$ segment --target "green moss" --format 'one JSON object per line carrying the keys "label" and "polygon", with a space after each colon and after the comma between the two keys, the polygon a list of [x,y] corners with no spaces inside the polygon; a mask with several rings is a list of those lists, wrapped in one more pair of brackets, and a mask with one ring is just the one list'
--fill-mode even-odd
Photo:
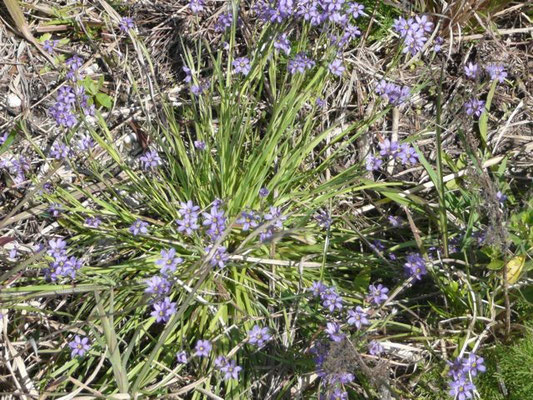
{"label": "green moss", "polygon": [[[518,340],[511,345],[499,345],[486,353],[487,373],[478,378],[477,385],[483,400],[533,400],[533,325],[530,325],[524,338]],[[507,398],[502,392],[501,386],[508,392]]]}

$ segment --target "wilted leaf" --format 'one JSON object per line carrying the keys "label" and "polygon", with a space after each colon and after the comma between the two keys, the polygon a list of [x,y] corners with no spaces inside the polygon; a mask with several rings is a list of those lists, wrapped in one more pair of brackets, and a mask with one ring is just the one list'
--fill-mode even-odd
{"label": "wilted leaf", "polygon": [[513,258],[508,262],[506,266],[507,272],[507,281],[512,284],[516,282],[519,278],[522,272],[525,262],[526,257],[523,255],[521,256],[517,256]]}

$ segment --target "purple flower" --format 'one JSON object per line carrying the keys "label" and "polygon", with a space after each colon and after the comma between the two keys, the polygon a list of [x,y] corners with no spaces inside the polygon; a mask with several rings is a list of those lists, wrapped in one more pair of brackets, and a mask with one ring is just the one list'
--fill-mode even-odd
{"label": "purple flower", "polygon": [[464,104],[466,111],[467,115],[471,115],[473,114],[478,117],[483,113],[485,106],[485,102],[482,100],[478,100],[474,98],[473,98],[468,101]]}
{"label": "purple flower", "polygon": [[191,10],[193,14],[197,14],[204,10],[204,0],[190,0],[189,7]]}
{"label": "purple flower", "polygon": [[181,257],[177,257],[176,250],[172,248],[168,250],[161,250],[160,255],[162,257],[155,261],[155,264],[161,268],[161,273],[165,275],[169,272],[167,271],[175,272],[178,265],[184,261]]}
{"label": "purple flower", "polygon": [[366,163],[366,170],[371,171],[373,171],[377,170],[381,168],[383,162],[381,158],[373,156],[374,155],[370,154],[367,156]]}
{"label": "purple flower", "polygon": [[330,63],[328,67],[330,72],[334,75],[338,76],[342,76],[345,70],[345,68],[343,65],[341,60],[339,59],[335,59],[334,61]]}
{"label": "purple flower", "polygon": [[185,234],[190,236],[195,230],[199,229],[199,226],[196,218],[183,218],[185,219],[178,220],[176,221],[179,226],[178,227],[178,231]]}
{"label": "purple flower", "polygon": [[13,247],[9,252],[9,253],[8,257],[13,260],[16,260],[18,256],[18,252],[16,247]]}
{"label": "purple flower", "polygon": [[209,213],[203,213],[202,215],[204,219],[203,223],[201,223],[205,226],[216,226],[220,225],[225,226],[226,219],[224,215],[224,210],[220,210],[218,207],[214,206],[213,205]]}
{"label": "purple flower", "polygon": [[291,48],[290,41],[289,41],[286,33],[284,33],[277,37],[274,43],[274,48],[278,50],[279,51],[284,51],[287,56],[290,54]]}
{"label": "purple flower", "polygon": [[144,234],[148,233],[148,223],[143,221],[139,219],[137,219],[129,228],[129,232],[133,234],[135,236],[139,234]]}
{"label": "purple flower", "polygon": [[348,400],[348,393],[344,391],[343,391],[339,388],[337,388],[330,394],[329,399],[330,400]]}
{"label": "purple flower", "polygon": [[394,141],[390,141],[389,139],[386,139],[379,143],[380,151],[380,155],[383,156],[388,156],[395,157],[398,153],[399,149],[399,145],[398,142]]}
{"label": "purple flower", "polygon": [[435,43],[433,47],[433,51],[436,53],[440,52],[442,48],[442,44],[444,43],[444,39],[442,38],[443,37],[437,36],[434,41]]}
{"label": "purple flower", "polygon": [[340,326],[338,323],[334,322],[328,322],[327,325],[326,330],[325,330],[328,334],[331,340],[335,342],[339,342],[343,340],[345,336],[340,330]]}
{"label": "purple flower", "polygon": [[404,268],[408,276],[412,277],[416,280],[421,280],[423,275],[427,274],[427,271],[424,259],[418,254],[411,254],[407,256],[406,264],[404,264]]}
{"label": "purple flower", "polygon": [[196,344],[195,349],[196,351],[195,356],[202,357],[208,357],[212,347],[211,343],[207,340],[198,340]]}
{"label": "purple flower", "polygon": [[69,147],[68,146],[64,144],[59,142],[55,142],[52,146],[50,150],[50,156],[57,160],[64,160],[68,158],[71,152]]}
{"label": "purple flower", "polygon": [[144,290],[147,293],[160,296],[165,295],[169,293],[171,288],[171,283],[163,276],[154,276],[144,281],[148,287]]}
{"label": "purple flower", "polygon": [[72,279],[74,279],[76,275],[76,273],[81,267],[82,269],[83,264],[82,260],[79,259],[73,256],[71,256],[65,263],[63,267],[62,275],[64,276],[68,276]]}
{"label": "purple flower", "polygon": [[352,14],[352,17],[356,19],[363,14],[364,8],[364,6],[356,2],[352,2],[349,7],[348,9],[348,13]]}
{"label": "purple flower", "polygon": [[469,62],[464,68],[465,74],[468,78],[472,79],[476,79],[479,74],[479,69],[478,65],[471,62]]}
{"label": "purple flower", "polygon": [[368,319],[368,314],[359,306],[357,306],[355,310],[350,310],[348,311],[348,315],[349,317],[347,321],[349,325],[355,325],[357,329],[361,329],[362,325],[369,325],[370,323]]}
{"label": "purple flower", "polygon": [[84,356],[86,352],[90,349],[91,346],[88,338],[86,337],[81,337],[77,335],[73,339],[70,343],[69,341],[69,346],[71,349],[71,355],[73,358],[77,356]]}
{"label": "purple flower", "polygon": [[318,98],[317,97],[316,102],[317,107],[322,108],[323,108],[327,105],[326,101],[322,100],[324,99]]}
{"label": "purple flower", "polygon": [[240,218],[238,219],[237,219],[236,223],[242,225],[242,229],[243,231],[247,231],[258,226],[260,221],[260,217],[253,211],[248,211],[250,212],[243,211]]}
{"label": "purple flower", "polygon": [[496,197],[498,201],[500,204],[504,204],[508,197],[500,191],[499,190],[496,194]]}
{"label": "purple flower", "polygon": [[181,351],[176,354],[177,362],[181,364],[186,364],[188,360],[187,359],[187,354],[185,351]]}
{"label": "purple flower", "polygon": [[54,217],[58,217],[61,213],[63,210],[63,208],[61,204],[57,203],[53,203],[49,205],[48,212]]}
{"label": "purple flower", "polygon": [[210,82],[208,81],[204,81],[204,82],[198,85],[192,85],[191,87],[191,91],[195,96],[199,96],[208,90],[210,86]]}
{"label": "purple flower", "polygon": [[414,164],[418,163],[418,155],[413,147],[408,144],[405,143],[400,145],[400,150],[397,154],[397,156],[400,160],[403,165]]}
{"label": "purple flower", "polygon": [[271,336],[269,332],[269,328],[268,327],[264,327],[262,328],[257,325],[255,325],[252,329],[252,330],[248,332],[249,339],[249,343],[255,345],[259,348],[263,347],[266,342],[271,339]]}
{"label": "purple flower", "polygon": [[259,196],[263,198],[264,198],[268,196],[270,192],[266,187],[262,187],[259,191]]}
{"label": "purple flower", "polygon": [[238,74],[239,73],[245,76],[249,73],[251,69],[250,60],[246,57],[239,57],[241,58],[236,58],[232,63],[233,68],[234,66],[234,73]]}
{"label": "purple flower", "polygon": [[465,374],[464,371],[464,361],[461,357],[457,357],[453,362],[447,361],[446,362],[449,368],[448,375],[452,377],[454,381],[455,380],[458,380],[463,379]]}
{"label": "purple flower", "polygon": [[315,220],[316,220],[319,226],[326,230],[330,228],[332,223],[332,219],[328,212],[326,211],[322,211],[320,210],[315,216]]}
{"label": "purple flower", "polygon": [[149,150],[139,158],[141,165],[144,170],[147,170],[154,169],[159,166],[162,165],[162,161],[157,151],[153,150]]}
{"label": "purple flower", "polygon": [[486,70],[489,74],[491,80],[498,80],[502,84],[504,80],[507,76],[508,75],[504,68],[504,66],[499,64],[489,64],[486,68]]}
{"label": "purple flower", "polygon": [[342,37],[339,42],[339,44],[341,47],[346,45],[347,44],[352,40],[361,35],[361,32],[357,26],[347,23],[344,28],[344,33]]}
{"label": "purple flower", "polygon": [[283,227],[283,223],[287,218],[288,217],[282,215],[282,212],[280,208],[271,206],[269,210],[269,212],[264,215],[264,219],[267,221],[274,221],[274,222],[271,226],[276,227],[274,228],[282,229]]}
{"label": "purple flower", "polygon": [[330,13],[333,12],[341,10],[342,6],[343,6],[344,0],[323,0],[322,5],[323,8]]}
{"label": "purple flower", "polygon": [[215,31],[218,32],[223,32],[231,26],[233,22],[233,16],[232,12],[226,12],[228,13],[223,13],[219,16],[216,24],[215,25]]}
{"label": "purple flower", "polygon": [[426,31],[424,32],[431,33],[433,30],[434,24],[430,21],[426,15],[421,15],[423,16],[415,16],[415,23],[419,30]]}
{"label": "purple flower", "polygon": [[400,17],[394,21],[393,29],[401,36],[404,41],[403,53],[409,52],[414,55],[423,49],[425,43],[428,39],[426,35],[433,30],[433,23],[429,20],[427,16],[423,15],[424,16],[416,16],[415,19],[411,18],[407,19]]}
{"label": "purple flower", "polygon": [[209,213],[202,213],[204,219],[203,224],[205,226],[209,226],[207,233],[213,241],[217,240],[221,237],[225,230],[226,218],[224,215],[224,211],[220,209],[214,202]]}
{"label": "purple flower", "polygon": [[[209,260],[209,262],[213,267],[217,266],[221,269],[224,268],[229,259],[229,255],[226,250],[226,247],[222,246],[218,246],[214,253]],[[208,246],[205,250],[207,255],[211,252],[212,246]]]}
{"label": "purple flower", "polygon": [[214,361],[215,366],[219,368],[223,367],[227,362],[228,361],[226,357],[221,355],[217,357],[216,357]]}
{"label": "purple flower", "polygon": [[321,296],[321,294],[328,288],[323,283],[319,281],[314,281],[316,282],[313,282],[311,287],[309,290],[314,294],[312,295],[316,297]]}
{"label": "purple flower", "polygon": [[229,360],[228,362],[219,369],[224,373],[224,380],[237,379],[238,379],[239,372],[242,370],[242,367],[237,365],[235,360]]}
{"label": "purple flower", "polygon": [[199,215],[198,211],[200,210],[200,207],[196,205],[190,200],[186,201],[188,202],[181,202],[179,212],[183,219],[197,219]]}
{"label": "purple flower", "polygon": [[203,141],[197,140],[193,142],[196,149],[201,150],[205,150],[206,148],[206,143]]}
{"label": "purple flower", "polygon": [[398,227],[401,225],[401,221],[402,222],[400,217],[390,216],[389,215],[388,220],[389,222],[392,227]]}
{"label": "purple flower", "polygon": [[381,97],[389,102],[394,105],[399,105],[405,102],[409,98],[410,94],[410,88],[406,86],[400,86],[393,83],[381,80],[377,85],[375,90]]}
{"label": "purple flower", "polygon": [[58,40],[45,40],[43,44],[43,49],[50,54],[53,54],[56,46],[60,43],[59,42]]}
{"label": "purple flower", "polygon": [[475,389],[475,385],[471,382],[463,377],[449,382],[450,389],[449,394],[456,400],[464,400],[473,398],[473,393]]}
{"label": "purple flower", "polygon": [[176,313],[176,303],[172,302],[169,297],[165,297],[164,300],[157,302],[153,304],[153,310],[151,313],[152,317],[156,318],[156,322],[168,322],[171,316]]}
{"label": "purple flower", "polygon": [[387,292],[388,294],[389,290],[389,289],[381,284],[376,285],[378,286],[372,285],[370,285],[368,290],[367,301],[374,303],[375,305],[379,305],[386,301],[388,298]]}
{"label": "purple flower", "polygon": [[51,239],[48,243],[49,249],[47,252],[47,254],[55,258],[61,257],[66,255],[66,242],[60,238],[56,239]]}
{"label": "purple flower", "polygon": [[332,288],[327,288],[321,293],[322,305],[326,308],[331,312],[333,312],[336,310],[341,310],[343,306],[342,303],[342,297],[337,293],[335,287],[330,287]]}
{"label": "purple flower", "polygon": [[384,349],[380,343],[374,340],[373,340],[368,344],[369,354],[376,356],[378,356],[384,352]]}
{"label": "purple flower", "polygon": [[304,73],[308,69],[314,68],[315,62],[311,59],[304,53],[297,53],[294,58],[290,60],[288,64],[288,68],[291,74],[300,73]]}
{"label": "purple flower", "polygon": [[77,55],[74,55],[74,56],[66,60],[66,64],[69,68],[72,71],[76,71],[80,69],[82,67],[83,63],[83,59]]}
{"label": "purple flower", "polygon": [[484,358],[479,357],[472,353],[466,360],[464,360],[463,366],[463,370],[465,374],[470,374],[471,376],[475,376],[479,373],[482,373],[486,371],[486,368],[484,364]]}
{"label": "purple flower", "polygon": [[88,135],[83,135],[78,142],[77,146],[79,150],[84,151],[86,151],[92,149],[95,145],[95,144],[92,138]]}
{"label": "purple flower", "polygon": [[98,228],[99,226],[102,222],[98,217],[88,217],[87,219],[86,217],[85,224],[86,224],[90,227],[94,228]]}
{"label": "purple flower", "polygon": [[121,31],[126,33],[129,30],[134,28],[134,22],[132,18],[130,17],[123,17],[120,22],[119,25],[119,27]]}

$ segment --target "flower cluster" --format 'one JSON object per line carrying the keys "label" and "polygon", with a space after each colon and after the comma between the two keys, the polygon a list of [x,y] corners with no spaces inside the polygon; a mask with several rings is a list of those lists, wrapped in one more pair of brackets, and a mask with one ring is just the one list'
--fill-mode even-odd
{"label": "flower cluster", "polygon": [[207,228],[208,226],[207,233],[213,242],[218,240],[222,235],[226,228],[226,219],[224,210],[220,209],[218,203],[214,203],[211,208],[209,212],[205,212],[202,214],[203,220],[202,225]]}
{"label": "flower cluster", "polygon": [[408,276],[412,277],[416,280],[421,280],[423,275],[425,275],[427,272],[425,261],[420,254],[409,254],[406,259],[406,263],[404,264],[404,268]]}
{"label": "flower cluster", "polygon": [[175,249],[172,248],[168,250],[161,250],[160,255],[162,256],[154,262],[160,267],[161,275],[153,276],[145,280],[146,286],[145,292],[155,297],[152,304],[152,308],[151,316],[155,318],[157,323],[166,323],[176,311],[176,303],[171,301],[170,297],[168,297],[172,287],[172,283],[170,279],[169,272],[175,272],[178,265],[182,263],[183,259],[177,256]]}
{"label": "flower cluster", "polygon": [[58,40],[45,40],[43,43],[43,49],[50,54],[53,54],[55,50],[56,47],[58,46],[59,42]]}
{"label": "flower cluster", "polygon": [[189,8],[190,8],[192,13],[194,14],[198,14],[204,10],[204,4],[205,6],[204,0],[190,0],[189,4]]}
{"label": "flower cluster", "polygon": [[[50,115],[54,118],[57,125],[60,126],[71,128],[78,122],[77,115],[76,106],[78,106],[84,114],[93,116],[95,112],[95,106],[89,102],[89,97],[85,94],[85,90],[83,86],[78,86],[74,87],[66,85],[59,88],[55,104],[49,108]],[[74,62],[70,65],[77,66]]]}
{"label": "flower cluster", "polygon": [[65,241],[59,238],[60,239],[53,239],[48,242],[48,248],[47,253],[53,260],[49,263],[49,267],[44,270],[44,272],[46,279],[54,282],[63,277],[69,277],[70,279],[74,279],[78,270],[83,266],[82,260],[73,256],[68,257],[67,250],[67,245]]}
{"label": "flower cluster", "polygon": [[8,171],[11,176],[12,176],[14,183],[18,185],[23,183],[26,179],[26,174],[30,169],[30,163],[26,157],[22,156],[16,157],[8,157],[0,159],[0,169],[4,169]]}
{"label": "flower cluster", "polygon": [[236,223],[242,225],[242,229],[243,231],[247,231],[258,226],[261,221],[261,218],[255,211],[252,210],[248,211],[243,211],[241,214],[240,218],[237,219]]}
{"label": "flower cluster", "polygon": [[448,374],[451,378],[449,382],[450,391],[449,392],[450,396],[457,400],[464,400],[473,398],[476,388],[473,382],[473,377],[476,377],[478,374],[486,371],[483,358],[472,353],[466,358],[457,358],[452,362],[448,362],[449,370]]}
{"label": "flower cluster", "polygon": [[190,200],[186,202],[181,202],[179,212],[181,219],[177,219],[176,221],[178,225],[178,231],[187,235],[191,235],[195,230],[199,229],[198,220],[200,207],[196,205]]}
{"label": "flower cluster", "polygon": [[314,68],[315,62],[304,53],[297,53],[294,58],[290,60],[288,64],[288,68],[291,74],[304,73],[308,69]]}
{"label": "flower cluster", "polygon": [[215,31],[218,32],[223,32],[229,28],[230,28],[233,22],[233,16],[232,12],[225,12],[227,13],[222,13],[218,18],[217,22],[215,25]]}
{"label": "flower cluster", "polygon": [[325,285],[321,282],[313,282],[313,283],[310,289],[315,297],[320,297],[323,306],[331,313],[337,310],[342,310],[343,306],[343,300],[341,296],[337,292],[336,287],[329,287]]}
{"label": "flower cluster", "polygon": [[269,223],[266,229],[262,230],[260,234],[260,241],[265,242],[271,239],[276,232],[283,229],[283,223],[287,217],[283,215],[281,209],[278,207],[272,206],[269,208],[269,212],[265,213],[263,219]]}
{"label": "flower cluster", "polygon": [[397,85],[391,82],[386,82],[385,80],[381,80],[376,86],[375,90],[383,99],[396,106],[397,106],[403,103],[410,97],[410,87]]}
{"label": "flower cluster", "polygon": [[426,15],[422,15],[406,19],[402,17],[397,18],[394,22],[393,28],[400,36],[403,40],[404,47],[403,52],[405,53],[409,52],[414,55],[421,51],[428,39],[428,34],[433,31],[434,24],[430,21]]}
{"label": "flower cluster", "polygon": [[[399,160],[402,165],[412,165],[418,163],[418,156],[415,149],[407,143],[400,144],[397,142],[386,139],[379,143],[380,151],[379,155],[385,159],[392,158]],[[383,163],[383,159],[373,155],[368,155],[366,163],[366,168],[368,171],[372,171],[380,169]]]}
{"label": "flower cluster", "polygon": [[[319,342],[310,350],[315,356],[315,362],[318,376],[322,378],[325,384],[326,391],[331,396],[344,396],[344,385],[353,381],[354,377],[346,368],[355,364],[354,353],[350,348],[349,336],[346,330],[352,327],[359,331],[358,338],[363,338],[368,335],[368,331],[364,331],[364,327],[371,324],[370,317],[382,312],[375,308],[382,305],[388,298],[389,289],[380,284],[369,286],[363,307],[359,305],[345,313],[342,312],[342,298],[338,295],[335,287],[329,287],[320,282],[314,282],[309,290],[315,297],[319,297],[324,301],[323,305],[331,311],[338,309],[339,313],[337,317],[332,314],[327,316],[324,332],[328,335],[329,342]],[[384,352],[383,346],[378,342],[373,340],[368,343],[368,350],[369,354],[377,356]],[[325,397],[329,399],[338,397]],[[341,305],[337,307],[331,305]]]}

